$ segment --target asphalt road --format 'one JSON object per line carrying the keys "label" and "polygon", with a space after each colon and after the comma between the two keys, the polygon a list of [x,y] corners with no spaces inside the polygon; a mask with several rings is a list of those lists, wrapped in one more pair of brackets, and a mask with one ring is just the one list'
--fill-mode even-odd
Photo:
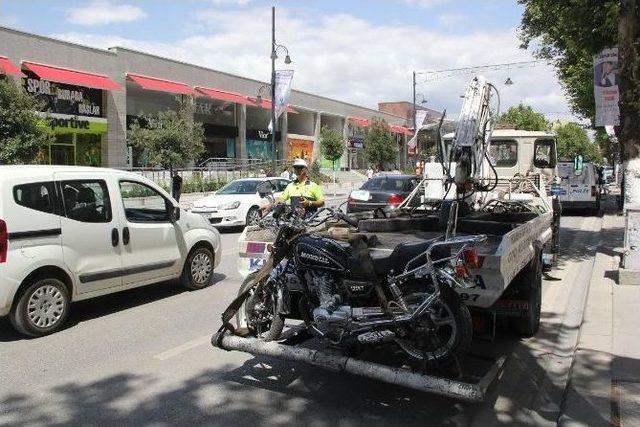
{"label": "asphalt road", "polygon": [[210,347],[210,337],[220,324],[219,315],[237,292],[241,279],[236,270],[236,244],[239,233],[223,233],[223,260],[216,273],[214,286],[198,291],[184,291],[176,283],[163,283],[73,305],[68,327],[59,333],[38,339],[23,339],[13,332],[7,321],[0,320],[0,425],[183,425],[188,424],[277,426],[286,425],[337,426],[446,425],[555,424],[584,305],[585,287],[590,275],[602,218],[583,216],[564,216],[562,222],[563,251],[558,267],[544,283],[542,326],[536,337],[522,341],[503,332],[492,342],[478,339],[475,346],[486,354],[509,356],[504,371],[482,404],[468,404],[352,376],[340,375],[314,368],[236,352],[227,352]]}

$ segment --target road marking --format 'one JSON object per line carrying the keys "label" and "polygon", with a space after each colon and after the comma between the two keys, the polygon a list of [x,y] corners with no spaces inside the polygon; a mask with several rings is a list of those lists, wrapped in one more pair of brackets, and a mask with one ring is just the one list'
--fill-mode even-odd
{"label": "road marking", "polygon": [[153,356],[155,359],[163,361],[179,355],[185,352],[205,344],[210,343],[211,338],[211,334],[199,337],[186,342],[180,345],[158,354]]}

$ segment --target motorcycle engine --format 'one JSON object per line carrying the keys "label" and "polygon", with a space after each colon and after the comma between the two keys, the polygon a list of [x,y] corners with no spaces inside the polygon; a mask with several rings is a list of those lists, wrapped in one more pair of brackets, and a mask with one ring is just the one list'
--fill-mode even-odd
{"label": "motorcycle engine", "polygon": [[309,272],[307,280],[310,290],[317,297],[319,304],[313,311],[313,318],[316,328],[325,334],[332,335],[340,334],[347,324],[351,315],[351,308],[348,306],[341,306],[343,299],[339,294],[335,293],[338,287],[333,277],[327,273],[313,272]]}

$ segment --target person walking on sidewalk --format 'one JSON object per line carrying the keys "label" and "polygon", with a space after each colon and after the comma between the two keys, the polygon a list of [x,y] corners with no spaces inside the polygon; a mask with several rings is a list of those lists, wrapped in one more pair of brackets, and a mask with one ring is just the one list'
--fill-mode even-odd
{"label": "person walking on sidewalk", "polygon": [[176,170],[172,170],[172,196],[175,200],[179,202],[181,194],[183,180]]}

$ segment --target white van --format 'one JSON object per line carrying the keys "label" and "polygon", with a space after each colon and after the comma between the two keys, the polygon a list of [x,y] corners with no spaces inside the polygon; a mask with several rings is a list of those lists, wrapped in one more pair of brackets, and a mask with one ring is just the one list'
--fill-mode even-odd
{"label": "white van", "polygon": [[181,211],[177,203],[161,188],[151,181],[137,174],[109,169],[60,166],[0,166],[0,316],[8,316],[13,325],[20,333],[31,336],[45,335],[59,329],[67,316],[70,302],[94,297],[170,279],[181,278],[183,284],[190,289],[203,288],[211,283],[214,268],[220,263],[220,237],[217,231],[199,215]]}
{"label": "white van", "polygon": [[574,166],[574,162],[558,162],[558,174],[561,183],[552,185],[552,193],[557,195],[561,203],[563,208],[587,209],[597,215],[600,210],[601,195],[599,179],[596,165],[590,162],[583,162],[581,170],[576,170]]}

